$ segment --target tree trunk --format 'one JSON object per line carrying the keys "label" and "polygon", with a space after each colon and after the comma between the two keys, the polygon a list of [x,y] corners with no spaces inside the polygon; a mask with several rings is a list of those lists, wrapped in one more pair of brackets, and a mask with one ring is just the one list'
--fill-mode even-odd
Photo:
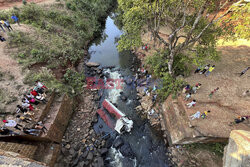
{"label": "tree trunk", "polygon": [[169,56],[168,67],[169,73],[172,77],[173,75],[173,69],[174,55],[172,51]]}

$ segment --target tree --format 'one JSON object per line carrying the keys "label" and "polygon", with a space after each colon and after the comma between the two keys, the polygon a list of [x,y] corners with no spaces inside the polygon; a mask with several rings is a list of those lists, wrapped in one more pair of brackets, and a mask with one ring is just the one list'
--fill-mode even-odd
{"label": "tree", "polygon": [[[165,57],[168,65],[168,72],[171,76],[175,76],[175,73],[173,65],[179,63],[174,63],[176,57],[179,57],[180,54],[189,58],[192,59],[195,64],[198,64],[207,59],[213,59],[217,58],[216,41],[220,36],[226,33],[216,23],[232,11],[231,5],[228,1],[216,0],[118,0],[118,7],[123,13],[122,17],[124,34],[121,37],[118,47],[119,50],[134,48],[142,45],[142,41],[141,36],[144,31],[150,31],[154,40],[155,41],[159,41],[163,44],[166,51]],[[167,39],[162,37],[159,32],[161,26],[169,28],[170,32]],[[225,8],[225,7],[229,8],[222,13],[221,10]],[[245,1],[242,0],[237,2],[240,3]]]}

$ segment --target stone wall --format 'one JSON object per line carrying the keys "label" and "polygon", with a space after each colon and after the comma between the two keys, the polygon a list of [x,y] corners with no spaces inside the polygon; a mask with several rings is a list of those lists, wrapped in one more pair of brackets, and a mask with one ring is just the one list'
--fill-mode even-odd
{"label": "stone wall", "polygon": [[239,130],[233,130],[230,135],[229,142],[229,144],[225,147],[224,152],[223,163],[223,167],[250,167],[250,133],[249,131]]}
{"label": "stone wall", "polygon": [[[204,121],[201,117],[200,120],[191,121],[188,114],[189,112],[185,105],[183,100],[181,96],[176,99],[172,99],[170,95],[167,100],[163,103],[162,108],[162,113],[161,111],[162,117],[161,125],[163,132],[164,130],[164,136],[166,136],[170,145],[173,144],[189,144],[196,143],[217,142],[223,142],[227,141],[229,135],[227,136],[218,130],[217,132],[213,132],[212,129],[207,128],[203,128],[208,125],[204,123],[203,127],[194,125],[194,122],[200,121]],[[204,120],[207,121],[209,120]]]}
{"label": "stone wall", "polygon": [[19,154],[25,157],[30,158],[32,159],[34,155],[35,151],[36,153],[37,146],[30,144],[24,144],[13,142],[0,142],[0,149],[5,151],[18,153]]}
{"label": "stone wall", "polygon": [[64,95],[63,100],[57,105],[60,105],[58,110],[55,106],[56,109],[53,108],[52,107],[50,112],[53,112],[55,116],[53,119],[52,123],[49,126],[48,132],[41,137],[43,137],[52,141],[60,143],[63,136],[64,132],[66,129],[69,121],[73,112],[73,101],[66,95]]}

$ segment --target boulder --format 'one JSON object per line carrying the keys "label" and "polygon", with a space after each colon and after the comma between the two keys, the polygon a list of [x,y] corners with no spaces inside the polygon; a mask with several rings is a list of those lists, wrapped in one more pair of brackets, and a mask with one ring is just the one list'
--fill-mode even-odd
{"label": "boulder", "polygon": [[117,138],[116,138],[113,144],[114,147],[117,148],[118,148],[124,144],[123,140],[121,140],[123,139],[119,137]]}
{"label": "boulder", "polygon": [[99,63],[93,62],[87,62],[86,65],[88,67],[99,67],[101,65]]}
{"label": "boulder", "polygon": [[93,160],[93,153],[91,152],[89,152],[87,158],[87,160],[91,160],[89,161]]}
{"label": "boulder", "polygon": [[131,147],[129,143],[125,143],[125,144],[121,146],[120,151],[121,152],[123,156],[131,158],[134,158],[135,155],[134,152],[133,152]]}
{"label": "boulder", "polygon": [[120,97],[122,101],[126,101],[127,99],[127,97],[123,95],[121,96]]}
{"label": "boulder", "polygon": [[101,155],[105,155],[108,151],[108,149],[107,148],[103,148],[99,150],[99,151]]}
{"label": "boulder", "polygon": [[223,163],[223,167],[249,167],[250,165],[250,133],[249,131],[239,130],[235,130],[231,131],[228,145],[225,147],[224,152]]}

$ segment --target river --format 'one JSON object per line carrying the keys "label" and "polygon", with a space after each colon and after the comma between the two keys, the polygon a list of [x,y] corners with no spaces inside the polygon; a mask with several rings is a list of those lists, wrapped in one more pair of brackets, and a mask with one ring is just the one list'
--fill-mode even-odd
{"label": "river", "polygon": [[[142,167],[166,167],[170,166],[168,162],[168,157],[166,156],[167,148],[161,136],[155,131],[151,128],[149,123],[145,120],[141,119],[137,112],[133,109],[140,103],[136,100],[137,94],[136,89],[133,85],[129,85],[123,84],[121,89],[109,89],[101,90],[100,93],[103,93],[101,100],[105,99],[109,99],[112,103],[116,104],[118,109],[125,113],[134,123],[134,127],[130,133],[126,133],[119,136],[122,138],[126,145],[130,146],[134,155],[134,157],[123,156],[120,151],[112,147],[109,150],[108,156],[106,157],[105,164],[106,166],[115,167],[131,167],[135,166]],[[109,78],[116,79],[126,79],[127,77],[131,77],[135,74],[131,71],[131,67],[136,61],[136,57],[128,51],[119,53],[116,48],[117,44],[117,40],[123,32],[118,29],[113,20],[109,16],[106,21],[106,25],[102,37],[97,44],[93,44],[89,49],[91,57],[89,61],[93,62],[97,62],[101,64],[101,67],[110,66],[116,66],[112,69],[108,69],[104,70],[104,73],[108,74]],[[94,126],[96,133],[100,133],[105,134],[110,133],[113,131],[107,127],[103,120],[100,117],[97,122]],[[121,100],[120,96],[121,92],[128,98],[126,101]],[[115,138],[118,136],[113,134],[111,138]]]}

